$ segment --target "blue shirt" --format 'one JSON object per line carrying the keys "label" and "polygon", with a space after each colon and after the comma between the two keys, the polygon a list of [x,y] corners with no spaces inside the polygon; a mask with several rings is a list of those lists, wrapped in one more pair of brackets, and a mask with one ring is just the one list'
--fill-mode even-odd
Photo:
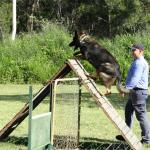
{"label": "blue shirt", "polygon": [[140,56],[142,57],[135,59],[131,65],[131,66],[128,73],[126,80],[126,87],[127,89],[131,89],[135,88],[135,87],[144,89],[148,89],[148,78],[149,70],[149,66],[147,62],[144,58],[144,56]]}

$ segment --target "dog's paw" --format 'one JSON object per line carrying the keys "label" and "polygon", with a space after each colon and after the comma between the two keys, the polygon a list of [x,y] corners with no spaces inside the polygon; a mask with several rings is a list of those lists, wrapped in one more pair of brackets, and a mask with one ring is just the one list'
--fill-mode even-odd
{"label": "dog's paw", "polygon": [[121,92],[120,94],[119,92],[119,96],[120,96],[124,98],[125,97],[125,93]]}
{"label": "dog's paw", "polygon": [[97,80],[97,77],[91,75],[87,75],[87,76],[95,81]]}
{"label": "dog's paw", "polygon": [[108,96],[112,94],[111,92],[108,92],[103,95]]}

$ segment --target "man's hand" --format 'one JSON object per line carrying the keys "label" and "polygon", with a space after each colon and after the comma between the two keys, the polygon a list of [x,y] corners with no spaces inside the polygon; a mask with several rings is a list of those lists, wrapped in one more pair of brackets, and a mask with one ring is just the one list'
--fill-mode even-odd
{"label": "man's hand", "polygon": [[120,92],[119,95],[124,98],[125,94],[124,92]]}

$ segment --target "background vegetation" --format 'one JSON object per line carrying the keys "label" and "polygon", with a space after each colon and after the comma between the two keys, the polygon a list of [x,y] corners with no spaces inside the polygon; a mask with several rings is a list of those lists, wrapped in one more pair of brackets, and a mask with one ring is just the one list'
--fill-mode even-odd
{"label": "background vegetation", "polygon": [[[15,41],[11,41],[10,36],[12,25],[12,0],[1,0],[0,3],[0,76],[0,83],[31,83],[44,82],[46,81],[59,70],[67,59],[72,57],[73,50],[68,45],[71,40],[74,29],[82,30],[83,29],[90,33],[90,35],[94,36],[98,42],[110,51],[119,62],[124,80],[131,61],[130,50],[128,47],[134,43],[143,43],[146,49],[145,54],[146,58],[150,61],[150,54],[148,51],[150,48],[149,32],[150,16],[149,9],[150,11],[150,2],[147,0],[130,0],[126,1],[122,0],[115,1],[115,0],[110,1],[106,0],[83,0],[79,1],[63,0],[17,0],[17,37]],[[88,71],[92,73],[93,68],[85,61],[83,63]]]}
{"label": "background vegetation", "polygon": [[[20,34],[15,41],[11,41],[11,39],[7,39],[0,43],[0,79],[1,77],[0,83],[37,83],[37,82],[41,83],[46,81],[50,79],[53,75],[57,73],[60,68],[62,67],[66,60],[73,57],[73,49],[68,46],[69,42],[72,40],[72,36],[64,27],[56,25],[52,23],[52,24],[47,23],[44,27],[43,31],[39,33],[25,34]],[[138,34],[131,35],[129,34],[117,36],[113,40],[103,39],[98,39],[98,42],[109,50],[119,62],[124,80],[128,69],[132,59],[130,54],[130,50],[129,46],[133,43],[138,42],[145,44],[145,56],[149,62],[150,60],[150,54],[148,50],[150,47],[149,33],[143,31],[142,35],[137,33]],[[94,71],[90,64],[83,60],[84,67],[90,72]]]}
{"label": "background vegetation", "polygon": [[[49,21],[53,21],[58,24],[65,25],[71,32],[74,28],[79,29],[85,29],[91,33],[98,36],[103,37],[113,37],[117,34],[128,33],[135,33],[144,29],[149,29],[150,19],[150,4],[149,0],[126,0],[128,1],[122,0],[81,0],[73,0],[75,1],[69,0],[17,0],[17,29],[18,33],[23,32],[30,32],[34,30],[39,31],[41,30],[43,21],[47,20]],[[11,26],[11,18],[12,7],[11,9],[12,1],[10,0],[0,0],[0,12],[1,16],[0,21],[0,26],[4,35],[6,32],[10,32]]]}

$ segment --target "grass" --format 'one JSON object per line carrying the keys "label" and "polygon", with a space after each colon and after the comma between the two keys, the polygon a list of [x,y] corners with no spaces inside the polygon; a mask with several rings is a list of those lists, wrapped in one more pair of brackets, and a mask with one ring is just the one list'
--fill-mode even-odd
{"label": "grass", "polygon": [[[84,88],[83,91],[81,105],[81,115],[80,140],[82,147],[82,149],[96,149],[106,149],[109,145],[111,146],[112,145],[116,146],[120,145],[120,142],[116,141],[115,136],[120,133],[118,131],[102,111],[96,104],[89,94]],[[9,122],[14,115],[23,107],[28,100],[28,91],[29,85],[13,85],[9,84],[11,85],[0,85],[0,90],[1,88],[0,95],[0,129]],[[26,118],[12,133],[8,138],[3,141],[0,142],[0,150],[26,150],[27,148],[27,144],[28,122],[28,118]],[[118,96],[117,92],[115,87],[113,87],[112,92],[113,92],[111,96],[108,96],[108,99],[122,117],[124,117],[124,107],[127,100],[127,97],[123,98],[123,99]],[[34,114],[42,113],[43,112],[47,112],[49,108],[48,103],[49,98],[48,97],[35,109]],[[140,131],[138,123],[135,118],[133,129],[134,132],[140,140]],[[43,85],[34,85],[33,88],[35,94],[42,86]],[[148,115],[150,119],[150,103],[150,102],[148,102]],[[100,91],[104,92],[104,88],[100,85]],[[150,148],[149,146],[146,146],[142,149],[147,150]],[[63,111],[66,111],[63,106]],[[73,110],[67,109],[71,112]],[[60,108],[62,109],[63,104]],[[69,102],[68,105],[70,105]]]}

